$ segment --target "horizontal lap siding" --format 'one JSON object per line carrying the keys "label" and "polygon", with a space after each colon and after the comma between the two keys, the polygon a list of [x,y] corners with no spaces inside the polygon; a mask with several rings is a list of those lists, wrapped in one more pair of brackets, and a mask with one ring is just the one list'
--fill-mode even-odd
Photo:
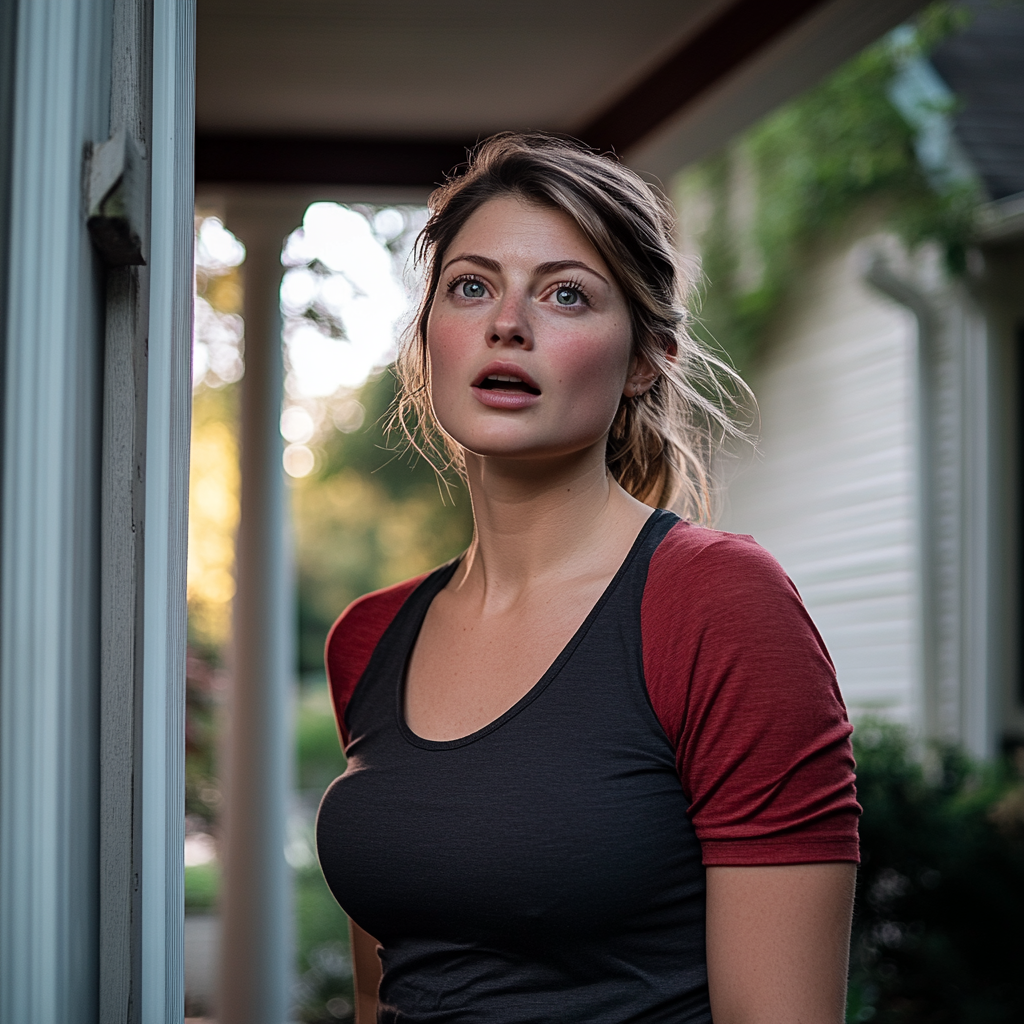
{"label": "horizontal lap siding", "polygon": [[777,323],[757,369],[750,376],[762,414],[760,457],[727,467],[720,527],[752,535],[779,559],[798,587],[835,661],[843,694],[853,714],[873,711],[904,722],[916,721],[919,632],[917,585],[917,487],[915,403],[915,326],[909,315],[865,287],[845,251],[821,261],[801,280],[796,297]]}

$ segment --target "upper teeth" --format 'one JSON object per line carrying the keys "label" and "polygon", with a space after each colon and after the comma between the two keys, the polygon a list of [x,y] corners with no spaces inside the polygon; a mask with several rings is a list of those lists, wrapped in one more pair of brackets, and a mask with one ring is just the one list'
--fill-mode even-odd
{"label": "upper teeth", "polygon": [[487,379],[509,382],[522,382],[522,379],[516,376],[499,374],[490,374]]}

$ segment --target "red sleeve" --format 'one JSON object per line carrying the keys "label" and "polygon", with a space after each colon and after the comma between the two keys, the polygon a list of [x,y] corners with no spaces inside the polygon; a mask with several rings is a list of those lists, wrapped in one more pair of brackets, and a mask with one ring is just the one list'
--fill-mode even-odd
{"label": "red sleeve", "polygon": [[706,865],[748,865],[859,860],[857,826],[860,808],[856,800],[850,726],[830,658],[796,590],[778,563],[749,537],[726,534],[682,523],[673,527],[652,558],[642,606],[643,665],[652,706],[676,752],[678,770]]}
{"label": "red sleeve", "polygon": [[348,732],[345,722],[345,713],[349,701],[381,637],[408,597],[426,576],[421,576],[361,597],[348,606],[332,626],[326,642],[325,657],[330,694],[342,745],[348,745]]}

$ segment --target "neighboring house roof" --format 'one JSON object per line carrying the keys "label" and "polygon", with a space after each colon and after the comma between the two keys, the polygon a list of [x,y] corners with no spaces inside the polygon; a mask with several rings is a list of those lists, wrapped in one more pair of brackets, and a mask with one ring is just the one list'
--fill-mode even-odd
{"label": "neighboring house roof", "polygon": [[960,100],[961,105],[954,115],[955,134],[984,183],[991,199],[998,200],[1024,191],[1024,8],[1018,6],[994,8],[990,3],[974,0],[966,5],[972,10],[972,19],[966,30],[945,42],[932,53],[931,60],[935,68]]}

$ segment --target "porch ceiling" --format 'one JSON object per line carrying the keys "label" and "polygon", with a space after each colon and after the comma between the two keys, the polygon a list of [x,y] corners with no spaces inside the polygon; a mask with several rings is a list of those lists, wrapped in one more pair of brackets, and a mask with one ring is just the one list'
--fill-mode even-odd
{"label": "porch ceiling", "polygon": [[471,4],[401,0],[200,0],[198,9],[197,130],[329,135],[469,138],[507,128],[532,128],[565,131],[579,128],[731,0],[476,0]]}
{"label": "porch ceiling", "polygon": [[570,133],[599,146],[613,146],[650,172],[663,175],[722,142],[771,106],[805,87],[922,4],[920,0],[554,0],[477,0],[471,5],[406,0],[199,0],[197,55],[197,178],[202,183],[428,185],[464,156],[465,146],[500,129],[544,129]]}

